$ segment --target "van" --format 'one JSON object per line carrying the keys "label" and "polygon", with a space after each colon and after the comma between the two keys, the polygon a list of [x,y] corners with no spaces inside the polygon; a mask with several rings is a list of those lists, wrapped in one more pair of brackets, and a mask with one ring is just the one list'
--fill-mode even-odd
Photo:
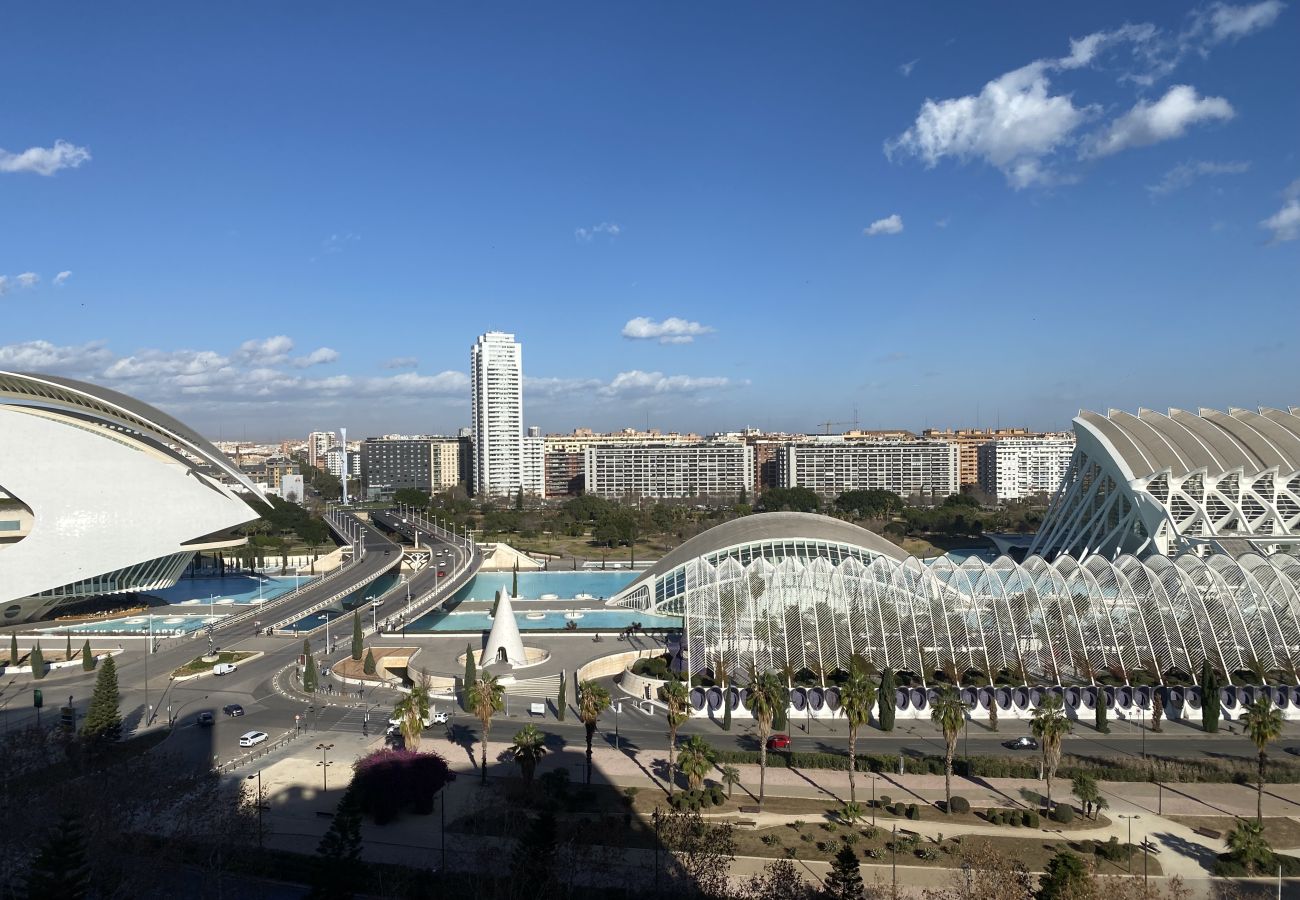
{"label": "van", "polygon": [[218,663],[212,667],[212,674],[219,676],[231,674],[237,671],[237,666],[232,663]]}

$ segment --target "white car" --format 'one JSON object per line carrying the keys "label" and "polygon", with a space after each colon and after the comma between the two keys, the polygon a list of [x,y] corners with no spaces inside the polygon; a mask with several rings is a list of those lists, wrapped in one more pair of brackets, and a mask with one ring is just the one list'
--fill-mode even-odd
{"label": "white car", "polygon": [[251,731],[242,735],[239,739],[239,747],[252,747],[268,740],[268,734],[260,731]]}
{"label": "white car", "polygon": [[449,721],[449,713],[444,711],[434,711],[430,717],[429,724],[447,724]]}

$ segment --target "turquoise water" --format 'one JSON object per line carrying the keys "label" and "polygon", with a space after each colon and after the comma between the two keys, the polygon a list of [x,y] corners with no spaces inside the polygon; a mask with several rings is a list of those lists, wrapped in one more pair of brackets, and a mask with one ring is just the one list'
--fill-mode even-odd
{"label": "turquoise water", "polygon": [[[551,571],[547,572],[519,572],[518,577],[518,592],[521,600],[536,600],[547,594],[554,594],[558,599],[569,600],[580,594],[586,594],[598,599],[608,598],[633,581],[640,574],[632,571],[576,572]],[[466,600],[494,601],[497,589],[511,590],[514,572],[498,573],[480,573],[456,593],[451,602],[456,603]]]}
{"label": "turquoise water", "polygon": [[64,626],[38,629],[42,632],[89,634],[147,634],[151,633],[156,636],[164,636],[190,633],[222,618],[221,614],[214,615],[143,615]]}
{"label": "turquoise water", "polygon": [[259,596],[264,601],[273,599],[295,589],[296,585],[307,585],[313,577],[299,577],[283,576],[258,579],[245,575],[231,575],[218,578],[183,579],[171,588],[148,592],[153,596],[159,597],[169,605],[198,606],[208,605],[211,597],[214,606],[245,605],[258,602]]}
{"label": "turquoise water", "polygon": [[[677,617],[655,615],[632,610],[612,609],[574,610],[582,617],[574,620],[581,631],[616,631],[640,622],[645,629],[680,628],[683,621]],[[452,612],[435,613],[422,617],[410,626],[406,631],[461,632],[488,631],[493,621],[487,612]],[[565,629],[568,621],[563,610],[533,613],[516,611],[515,615],[520,631]],[[541,616],[529,619],[529,615]]]}

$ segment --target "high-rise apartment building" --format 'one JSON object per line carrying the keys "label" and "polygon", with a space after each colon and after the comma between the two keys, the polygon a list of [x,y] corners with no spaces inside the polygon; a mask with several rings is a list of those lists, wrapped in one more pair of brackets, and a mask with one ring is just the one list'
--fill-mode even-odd
{"label": "high-rise apartment building", "polygon": [[522,375],[521,347],[512,334],[493,331],[480,335],[471,349],[472,427],[474,460],[473,477],[475,493],[488,496],[509,496],[524,486]]}
{"label": "high-rise apartment building", "polygon": [[927,429],[922,432],[923,438],[946,441],[958,447],[959,453],[959,479],[962,486],[980,484],[979,451],[981,447],[991,441],[1013,438],[1033,437],[1037,435],[1025,428],[999,428],[995,429]]}
{"label": "high-rise apartment building", "polygon": [[1075,447],[1075,439],[1072,433],[1029,437],[1015,437],[989,441],[979,448],[980,487],[984,492],[1000,501],[1021,499],[1041,494],[1050,495],[1056,491],[1069,467]]}
{"label": "high-rise apartment building", "polygon": [[545,497],[545,441],[537,427],[530,427],[527,434],[523,437],[521,446],[522,478],[522,486],[525,493],[541,497]]}
{"label": "high-rise apartment building", "polygon": [[738,441],[669,445],[611,446],[590,446],[585,451],[585,492],[611,499],[628,498],[684,499],[689,498],[736,500],[742,490],[751,494],[754,486],[753,447]]}
{"label": "high-rise apartment building", "polygon": [[319,468],[324,466],[324,458],[330,447],[337,443],[337,436],[332,432],[313,431],[308,435],[306,443],[306,452],[309,465]]}
{"label": "high-rise apartment building", "polygon": [[907,441],[890,440],[850,442],[822,440],[788,445],[780,456],[780,484],[785,487],[806,487],[825,497],[832,498],[849,490],[876,489],[892,491],[904,498],[941,498],[959,491],[957,446],[944,441],[917,440]]}

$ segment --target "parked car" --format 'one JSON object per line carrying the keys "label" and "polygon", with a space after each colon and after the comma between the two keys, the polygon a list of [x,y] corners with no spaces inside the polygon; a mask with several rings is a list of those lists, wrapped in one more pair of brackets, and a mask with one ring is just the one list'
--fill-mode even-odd
{"label": "parked car", "polygon": [[209,711],[203,711],[198,714],[195,721],[195,724],[201,726],[212,726],[214,723],[214,715]]}
{"label": "parked car", "polygon": [[233,717],[244,716],[244,710],[242,706],[238,704],[230,704],[223,707],[223,712],[227,715]]}
{"label": "parked car", "polygon": [[332,671],[330,667],[323,667],[320,674],[324,677],[329,677]]}
{"label": "parked car", "polygon": [[218,663],[212,667],[212,673],[217,676],[221,676],[233,673],[237,671],[237,665],[233,663]]}
{"label": "parked car", "polygon": [[239,747],[251,747],[266,741],[269,737],[267,733],[259,731],[251,731],[242,735],[239,739]]}
{"label": "parked car", "polygon": [[1035,738],[1027,736],[1023,736],[1008,741],[1003,744],[1006,748],[1011,749],[1038,750],[1039,746],[1038,742]]}
{"label": "parked car", "polygon": [[790,737],[786,734],[779,733],[771,735],[766,743],[769,750],[778,750],[790,748]]}
{"label": "parked car", "polygon": [[431,716],[429,722],[431,724],[447,724],[449,720],[449,713],[445,711],[434,711]]}

